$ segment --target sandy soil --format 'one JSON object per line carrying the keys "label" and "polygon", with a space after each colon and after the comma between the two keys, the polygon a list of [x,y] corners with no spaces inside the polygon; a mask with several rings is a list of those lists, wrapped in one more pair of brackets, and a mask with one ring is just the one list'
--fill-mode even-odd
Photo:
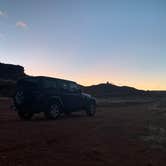
{"label": "sandy soil", "polygon": [[148,141],[149,132],[148,127],[157,123],[152,123],[156,116],[153,112],[155,111],[155,105],[152,103],[120,105],[106,105],[98,106],[96,117],[87,117],[84,112],[75,113],[70,117],[66,117],[64,116],[55,121],[47,121],[42,115],[34,117],[31,121],[21,121],[17,116],[16,112],[12,111],[10,107],[12,101],[4,99],[0,101],[0,166],[38,166],[61,165],[69,166],[70,165],[80,166],[85,165],[96,165],[128,166],[166,166],[166,150],[159,148],[155,148],[149,145],[153,140]]}

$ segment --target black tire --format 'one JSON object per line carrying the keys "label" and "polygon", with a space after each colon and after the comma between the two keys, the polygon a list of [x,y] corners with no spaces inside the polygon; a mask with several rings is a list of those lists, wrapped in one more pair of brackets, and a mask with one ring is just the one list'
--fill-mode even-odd
{"label": "black tire", "polygon": [[18,111],[18,117],[19,115],[20,119],[25,120],[31,120],[32,116],[33,118],[33,113],[28,112]]}
{"label": "black tire", "polygon": [[47,119],[56,119],[60,116],[61,112],[61,108],[59,103],[57,102],[51,102],[48,107],[48,110],[45,111],[45,115]]}
{"label": "black tire", "polygon": [[96,112],[96,104],[93,102],[91,102],[86,109],[86,112],[87,116],[94,116]]}

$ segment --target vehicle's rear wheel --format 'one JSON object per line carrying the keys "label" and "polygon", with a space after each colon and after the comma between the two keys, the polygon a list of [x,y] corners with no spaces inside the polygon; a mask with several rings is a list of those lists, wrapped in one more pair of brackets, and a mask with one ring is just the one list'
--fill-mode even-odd
{"label": "vehicle's rear wheel", "polygon": [[53,103],[49,104],[48,110],[45,111],[45,115],[47,119],[57,119],[60,115],[61,111],[60,106],[57,102],[51,102]]}
{"label": "vehicle's rear wheel", "polygon": [[18,117],[19,115],[20,119],[25,120],[29,120],[33,117],[33,113],[28,112],[18,111]]}
{"label": "vehicle's rear wheel", "polygon": [[91,102],[86,109],[86,114],[89,116],[94,116],[96,112],[96,104],[93,102]]}

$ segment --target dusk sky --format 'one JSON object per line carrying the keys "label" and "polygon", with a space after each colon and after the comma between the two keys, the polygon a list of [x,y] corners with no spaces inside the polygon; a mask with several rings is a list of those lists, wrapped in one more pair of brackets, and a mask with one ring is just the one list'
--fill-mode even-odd
{"label": "dusk sky", "polygon": [[26,74],[35,75],[45,75],[73,80],[84,85],[90,85],[108,81],[114,84],[132,86],[141,89],[146,89],[166,90],[166,0],[0,0],[0,62],[7,63],[18,64],[24,66]]}

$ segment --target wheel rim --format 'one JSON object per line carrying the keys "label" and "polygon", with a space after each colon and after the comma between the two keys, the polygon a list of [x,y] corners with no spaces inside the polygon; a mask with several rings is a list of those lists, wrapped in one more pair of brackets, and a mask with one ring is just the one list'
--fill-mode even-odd
{"label": "wheel rim", "polygon": [[55,118],[58,116],[60,111],[58,105],[56,104],[52,105],[51,106],[50,111],[51,115]]}

